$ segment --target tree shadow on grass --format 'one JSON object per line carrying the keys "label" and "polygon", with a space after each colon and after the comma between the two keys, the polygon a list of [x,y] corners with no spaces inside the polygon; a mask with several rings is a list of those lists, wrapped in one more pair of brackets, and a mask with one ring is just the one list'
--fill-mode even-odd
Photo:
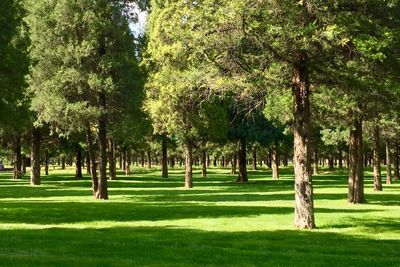
{"label": "tree shadow on grass", "polygon": [[294,231],[222,232],[213,232],[165,227],[140,227],[134,228],[115,227],[103,229],[80,229],[58,228],[27,230],[1,230],[2,241],[0,245],[0,259],[1,265],[10,266],[364,266],[398,266],[400,259],[398,248],[400,244],[399,240],[376,240],[365,238],[318,231]]}

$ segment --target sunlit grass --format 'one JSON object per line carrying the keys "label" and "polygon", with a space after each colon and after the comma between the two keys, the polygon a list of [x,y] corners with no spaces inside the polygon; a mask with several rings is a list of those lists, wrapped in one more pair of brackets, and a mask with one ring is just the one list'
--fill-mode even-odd
{"label": "sunlit grass", "polygon": [[10,173],[0,173],[0,266],[119,266],[144,265],[175,266],[234,265],[238,266],[259,265],[283,266],[294,265],[339,266],[400,265],[400,187],[398,183],[384,187],[384,192],[373,192],[371,174],[367,172],[365,191],[368,203],[361,205],[347,205],[347,180],[345,172],[324,172],[314,179],[315,213],[318,229],[314,231],[298,231],[293,228],[294,197],[293,192],[293,175],[290,169],[283,169],[279,181],[272,181],[270,171],[265,169],[250,172],[250,182],[246,184],[235,183],[235,178],[229,175],[230,169],[210,169],[208,178],[200,178],[200,171],[196,169],[194,188],[189,190],[183,188],[183,170],[178,168],[170,170],[170,179],[160,179],[160,169],[148,170],[136,167],[129,178],[120,172],[117,180],[109,182],[110,201],[94,200],[91,195],[91,185],[89,177],[79,180],[73,177],[73,169],[63,170],[51,168],[50,176],[43,178],[43,186],[31,187],[27,179],[12,182]]}

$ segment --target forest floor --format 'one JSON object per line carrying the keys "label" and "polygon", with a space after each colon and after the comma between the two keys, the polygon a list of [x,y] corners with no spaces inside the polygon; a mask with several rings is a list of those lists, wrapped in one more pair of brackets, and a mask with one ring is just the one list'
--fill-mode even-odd
{"label": "forest floor", "polygon": [[352,205],[347,203],[347,172],[324,172],[314,178],[315,216],[318,229],[311,231],[300,231],[293,228],[294,210],[293,175],[291,169],[282,169],[280,180],[272,181],[270,170],[249,171],[249,184],[235,183],[235,177],[229,176],[229,169],[209,169],[209,178],[201,178],[199,169],[195,169],[194,188],[189,190],[183,188],[183,169],[170,169],[170,179],[160,179],[160,169],[149,170],[134,168],[130,178],[120,174],[117,180],[109,182],[110,201],[94,200],[91,196],[91,185],[89,177],[79,180],[74,178],[72,169],[65,171],[51,169],[50,176],[42,177],[43,186],[31,187],[26,176],[23,180],[13,181],[10,173],[0,173],[0,266],[387,266],[400,266],[400,186],[398,182],[384,187],[384,192],[373,192],[371,173],[366,171],[365,192],[368,204]]}

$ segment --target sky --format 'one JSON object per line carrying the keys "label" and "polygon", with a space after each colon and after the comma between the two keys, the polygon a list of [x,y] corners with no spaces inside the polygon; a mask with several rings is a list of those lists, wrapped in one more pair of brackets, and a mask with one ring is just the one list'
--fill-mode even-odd
{"label": "sky", "polygon": [[138,13],[138,22],[136,23],[132,23],[131,22],[130,27],[135,36],[137,36],[141,34],[145,29],[146,24],[147,20],[148,13],[146,12],[141,12],[138,10],[137,9]]}

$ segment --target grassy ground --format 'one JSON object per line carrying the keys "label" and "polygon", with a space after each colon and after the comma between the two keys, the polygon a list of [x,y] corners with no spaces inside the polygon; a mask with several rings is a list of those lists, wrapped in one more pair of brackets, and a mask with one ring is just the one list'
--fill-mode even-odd
{"label": "grassy ground", "polygon": [[0,173],[0,266],[257,266],[400,266],[400,185],[385,186],[383,193],[373,193],[371,176],[368,172],[365,189],[368,205],[347,205],[346,173],[326,173],[314,178],[315,209],[318,231],[298,231],[293,228],[293,176],[290,169],[283,170],[280,181],[272,181],[270,172],[266,170],[250,172],[250,183],[238,185],[229,174],[229,170],[214,169],[209,171],[209,178],[201,178],[197,170],[192,190],[183,189],[183,170],[172,170],[169,179],[161,180],[159,170],[148,171],[136,168],[132,177],[119,176],[118,180],[109,182],[110,201],[96,201],[91,198],[90,179],[76,180],[71,171],[63,173],[54,169],[49,177],[43,177],[43,186],[31,187],[26,179],[19,181],[10,181],[10,173]]}

